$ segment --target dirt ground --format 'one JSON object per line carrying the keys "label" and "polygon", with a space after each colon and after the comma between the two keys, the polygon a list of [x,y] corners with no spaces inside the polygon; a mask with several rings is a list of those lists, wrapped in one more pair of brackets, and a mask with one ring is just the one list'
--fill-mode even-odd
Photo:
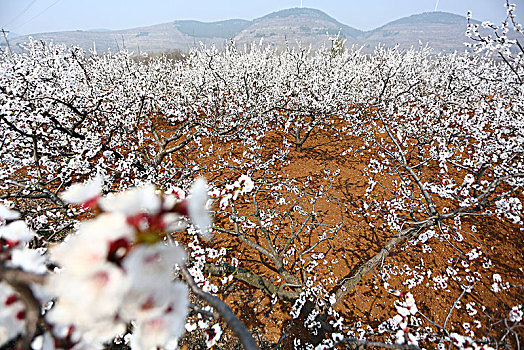
{"label": "dirt ground", "polygon": [[[517,226],[493,217],[470,217],[462,223],[464,232],[471,232],[471,227],[476,226],[476,234],[464,233],[460,242],[432,238],[424,244],[405,244],[390,255],[381,266],[365,276],[336,309],[358,335],[358,328],[373,327],[367,336],[376,334],[378,324],[397,314],[394,305],[397,298],[385,290],[381,271],[388,270],[390,275],[389,284],[398,290],[413,292],[420,313],[427,319],[426,325],[447,323],[447,331],[473,335],[477,338],[492,336],[498,339],[507,331],[503,321],[513,306],[524,303],[523,241],[524,236]],[[327,185],[323,169],[340,170],[329,195],[342,205],[345,223],[336,238],[323,248],[327,263],[316,270],[316,277],[333,289],[356,268],[379,251],[393,233],[380,228],[381,218],[355,214],[362,206],[367,183],[364,170],[369,159],[369,153],[358,151],[362,144],[359,138],[341,135],[334,137],[330,132],[318,132],[307,141],[302,152],[292,149],[287,158],[289,163],[283,166],[277,165],[271,170],[282,177],[294,179],[301,183],[308,181],[314,186]],[[236,280],[233,285],[221,288],[219,294],[258,337],[262,345],[278,344],[282,348],[292,348],[292,338],[305,336],[297,328],[289,314],[292,304],[283,302],[272,305],[270,295]],[[252,249],[225,234],[216,233],[210,247],[228,247],[240,261],[240,266],[274,281],[275,273]],[[449,279],[446,287],[438,288],[432,277],[445,274],[448,267],[454,268],[460,276],[480,276],[471,293],[463,293],[457,283]],[[214,144],[213,157],[199,159],[200,162],[211,164],[219,158],[230,158],[234,155],[241,155],[244,150],[242,146],[229,143],[225,145]],[[328,223],[340,220],[340,213],[336,203],[323,201],[317,209]],[[268,157],[282,142],[282,134],[275,133],[265,137],[260,157]],[[503,281],[515,286],[496,293],[492,290],[494,273],[502,276]],[[225,334],[218,348],[236,348],[236,343],[231,334]],[[401,283],[416,276],[423,276],[423,281],[410,289]],[[467,253],[479,246],[484,254],[471,260]],[[465,306],[469,302],[475,310],[468,313]],[[460,308],[450,311],[455,302]],[[306,245],[308,237],[302,237]],[[373,339],[385,340],[379,336]],[[508,339],[511,344],[516,339]],[[522,337],[523,329],[518,330]]]}

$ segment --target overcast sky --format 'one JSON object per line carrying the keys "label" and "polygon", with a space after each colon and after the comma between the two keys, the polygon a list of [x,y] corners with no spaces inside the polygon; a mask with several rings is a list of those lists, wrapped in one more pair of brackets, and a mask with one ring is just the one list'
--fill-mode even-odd
{"label": "overcast sky", "polygon": [[[234,18],[253,19],[282,9],[300,6],[300,0],[153,0],[0,0],[0,27],[21,34],[70,30],[83,30],[103,28],[112,29],[122,29],[168,22],[179,19],[193,19],[203,21],[214,21]],[[437,0],[424,0],[303,0],[303,6],[319,9],[343,23],[364,30],[373,29],[393,20],[410,15],[434,10],[436,6],[438,10],[464,15],[471,9],[474,19],[485,20],[500,23],[505,17],[504,0]],[[524,18],[524,0],[512,0],[517,6],[517,17]]]}

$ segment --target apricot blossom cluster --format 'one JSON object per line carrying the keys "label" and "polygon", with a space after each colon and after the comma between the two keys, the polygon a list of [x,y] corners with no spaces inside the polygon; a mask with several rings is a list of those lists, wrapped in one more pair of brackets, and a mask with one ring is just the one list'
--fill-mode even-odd
{"label": "apricot blossom cluster", "polygon": [[[171,239],[169,234],[185,228],[189,217],[205,238],[210,236],[211,220],[206,208],[209,199],[207,186],[203,178],[195,181],[187,198],[181,191],[171,194],[163,193],[151,185],[133,188],[116,194],[102,195],[102,177],[97,177],[83,184],[75,184],[61,195],[67,202],[91,207],[97,213],[94,218],[81,222],[74,234],[67,236],[63,243],[49,249],[47,259],[37,250],[29,249],[27,244],[35,235],[15,211],[0,204],[1,227],[0,232],[2,272],[9,271],[45,276],[41,284],[29,284],[29,289],[17,290],[17,284],[10,285],[8,278],[0,283],[0,299],[3,305],[0,314],[0,345],[25,332],[34,320],[26,320],[29,309],[35,306],[27,302],[30,297],[37,305],[46,304],[43,321],[47,330],[33,341],[33,348],[60,348],[67,343],[66,348],[80,348],[85,344],[97,347],[125,332],[130,323],[134,326],[130,342],[133,349],[174,348],[183,334],[188,305],[188,291],[184,282],[174,279],[174,268],[185,263],[185,250]],[[46,263],[54,265],[54,272],[48,273]]]}

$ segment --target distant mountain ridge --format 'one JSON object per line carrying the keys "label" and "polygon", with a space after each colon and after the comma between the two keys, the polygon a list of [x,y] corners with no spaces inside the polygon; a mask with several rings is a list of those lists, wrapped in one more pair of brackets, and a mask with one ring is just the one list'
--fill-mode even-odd
{"label": "distant mountain ridge", "polygon": [[249,26],[251,22],[246,20],[238,19],[229,20],[214,22],[203,22],[192,20],[179,20],[174,22],[174,23],[178,30],[185,34],[195,37],[215,38],[215,37],[227,39],[235,36],[239,32]]}
{"label": "distant mountain ridge", "polygon": [[257,19],[253,20],[254,23],[261,22],[265,21],[269,19],[280,18],[288,18],[292,16],[296,16],[305,15],[311,18],[321,19],[326,21],[331,22],[337,26],[342,31],[349,35],[354,36],[359,35],[363,33],[363,31],[357,29],[341,23],[336,20],[320,10],[316,9],[308,8],[291,8],[271,13]]}
{"label": "distant mountain ridge", "polygon": [[[397,44],[402,48],[406,48],[419,45],[419,41],[423,44],[427,44],[437,52],[446,52],[461,51],[465,50],[464,43],[469,40],[465,35],[467,24],[467,17],[445,12],[427,12],[421,14],[413,15],[390,22],[378,28],[364,33],[358,37],[358,41],[367,49],[371,49],[375,47],[380,43],[384,44],[391,43]],[[480,24],[481,22],[473,20],[473,23]]]}
{"label": "distant mountain ridge", "polygon": [[[282,47],[300,42],[304,45],[310,45],[315,49],[324,44],[329,44],[327,34],[334,35],[339,32],[342,38],[346,39],[348,44],[356,44],[364,47],[365,52],[373,50],[379,43],[387,47],[398,45],[402,48],[418,46],[420,42],[427,44],[437,52],[465,51],[464,42],[468,41],[464,34],[467,26],[467,19],[459,15],[443,12],[430,12],[409,16],[392,21],[378,28],[368,31],[363,31],[339,22],[320,10],[308,8],[293,8],[274,12],[253,20],[233,19],[215,22],[203,22],[191,20],[181,20],[144,27],[119,30],[72,31],[51,33],[43,33],[31,35],[34,39],[79,46],[86,50],[95,49],[99,52],[110,50],[114,52],[124,47],[134,51],[160,51],[177,49],[186,51],[200,42],[208,45],[214,44],[221,48],[230,37],[240,46],[264,39],[264,43],[276,47]],[[29,36],[18,36],[10,40],[13,50],[20,50],[24,42],[29,42]]]}

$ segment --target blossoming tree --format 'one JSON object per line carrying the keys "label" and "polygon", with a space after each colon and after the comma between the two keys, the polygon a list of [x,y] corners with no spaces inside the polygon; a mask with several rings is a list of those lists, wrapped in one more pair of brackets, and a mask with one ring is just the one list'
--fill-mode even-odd
{"label": "blossoming tree", "polygon": [[[358,49],[309,51],[299,47],[280,53],[262,45],[240,48],[231,43],[221,51],[209,46],[193,49],[181,62],[159,57],[137,62],[130,52],[100,55],[58,45],[32,42],[25,54],[0,53],[0,265],[0,343],[35,349],[81,349],[113,344],[130,345],[134,349],[175,348],[200,329],[207,347],[232,340],[217,319],[221,316],[245,347],[322,348],[347,347],[429,348],[455,346],[460,348],[519,347],[522,323],[522,275],[516,272],[521,254],[524,127],[523,53],[521,43],[506,36],[510,27],[522,36],[513,5],[507,3],[508,17],[501,29],[487,22],[483,26],[498,33],[487,37],[472,24],[467,28],[477,54],[432,55],[430,48],[406,50],[377,48],[373,55],[363,55]],[[256,333],[254,323],[263,324],[258,346],[242,320]]]}

